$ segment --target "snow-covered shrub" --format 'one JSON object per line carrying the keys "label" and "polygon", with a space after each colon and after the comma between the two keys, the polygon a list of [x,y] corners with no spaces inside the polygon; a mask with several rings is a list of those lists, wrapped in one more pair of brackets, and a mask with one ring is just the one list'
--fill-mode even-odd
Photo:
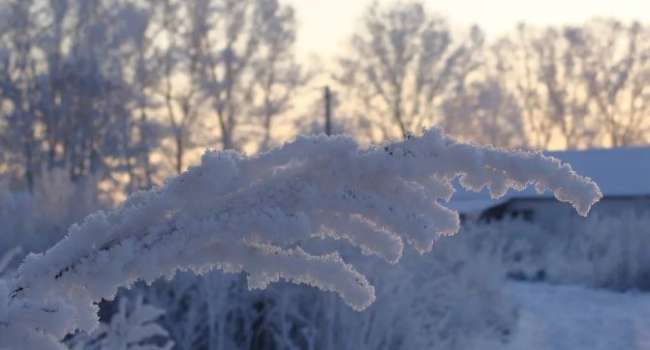
{"label": "snow-covered shrub", "polygon": [[[15,248],[7,252],[0,254],[0,327],[3,327],[7,322],[10,316],[8,308],[2,306],[10,304],[10,287],[7,282],[10,278],[11,271],[9,267],[12,261],[17,256],[22,253],[22,249],[19,247],[15,247]],[[0,346],[0,350],[4,348]]]}
{"label": "snow-covered shrub", "polygon": [[33,198],[29,193],[23,192],[14,193],[10,191],[6,183],[0,182],[0,221],[3,225],[0,225],[0,255],[3,255],[16,247],[23,247],[28,250],[36,250],[40,243],[35,231],[35,219],[34,202]]}
{"label": "snow-covered shrub", "polygon": [[537,225],[521,220],[504,220],[487,224],[479,223],[467,223],[454,238],[460,238],[467,242],[469,248],[473,253],[484,257],[491,262],[499,265],[506,276],[512,279],[537,281],[546,279],[549,252],[553,249],[554,238],[552,234]]}
{"label": "snow-covered shrub", "polygon": [[566,225],[561,232],[554,233],[554,238],[548,251],[547,266],[550,281],[558,283],[576,283],[584,285],[621,290],[633,289],[650,290],[650,255],[648,251],[650,247],[650,216],[637,216],[631,212],[620,217],[591,217],[581,224]]}
{"label": "snow-covered shrub", "polygon": [[334,328],[331,334],[326,334],[331,349],[468,349],[481,338],[499,339],[506,336],[513,330],[516,319],[513,306],[501,290],[504,278],[500,265],[490,260],[487,256],[473,252],[468,241],[462,237],[453,236],[441,239],[429,255],[422,257],[409,249],[399,265],[389,266],[380,261],[370,261],[366,268],[373,284],[377,287],[378,301],[361,314],[353,312],[334,300],[324,307],[325,319],[336,320],[330,327]]}
{"label": "snow-covered shrub", "polygon": [[65,234],[68,226],[82,219],[91,212],[101,209],[104,205],[98,199],[97,187],[94,179],[89,178],[74,182],[70,181],[68,174],[64,170],[56,169],[49,172],[44,172],[35,187],[33,193],[25,191],[12,191],[9,187],[7,182],[0,181],[0,243],[0,255],[11,250],[15,247],[21,247],[25,253],[34,252],[42,252],[60,240]]}
{"label": "snow-covered shrub", "polygon": [[22,253],[22,248],[20,247],[16,247],[11,250],[7,252],[0,255],[0,277],[2,277],[2,275],[7,274],[9,270],[9,267],[12,261],[13,260]]}
{"label": "snow-covered shrub", "polygon": [[27,255],[15,278],[1,282],[11,292],[8,302],[0,305],[0,315],[9,315],[0,321],[0,349],[56,348],[58,339],[75,330],[92,331],[97,325],[95,300],[113,298],[118,288],[142,280],[150,282],[161,276],[172,276],[179,268],[201,273],[216,269],[228,272],[246,272],[249,288],[264,288],[280,279],[315,286],[323,290],[336,292],[346,303],[358,310],[366,308],[375,300],[375,290],[364,275],[335,252],[313,253],[300,247],[305,243],[325,237],[344,240],[368,255],[376,255],[394,264],[401,258],[405,242],[421,253],[428,252],[440,237],[455,233],[459,227],[458,214],[442,205],[453,195],[452,181],[458,177],[462,186],[472,190],[488,188],[494,197],[531,185],[539,191],[550,190],[558,200],[571,203],[581,215],[586,215],[591,206],[603,196],[595,183],[576,174],[569,165],[539,153],[513,152],[458,143],[444,136],[437,130],[430,130],[420,137],[413,137],[378,148],[361,149],[347,137],[303,137],[276,150],[250,157],[231,152],[207,152],[201,165],[171,179],[161,188],[134,194],[118,209],[91,214],[81,223],[70,228],[66,237],[44,253]]}
{"label": "snow-covered shrub", "polygon": [[515,220],[504,221],[487,224],[468,224],[453,238],[466,237],[475,254],[484,254],[492,261],[501,265],[506,275],[510,278],[519,280],[542,281],[563,284],[578,284],[593,287],[621,290],[635,289],[650,290],[650,255],[646,253],[650,245],[650,217],[629,212],[619,216],[593,216],[583,220],[556,223],[554,230],[545,229],[534,223]]}
{"label": "snow-covered shrub", "polygon": [[158,281],[150,288],[137,288],[136,293],[144,293],[149,302],[166,310],[162,322],[176,344],[176,349],[329,349],[470,349],[473,343],[487,339],[506,339],[516,324],[514,306],[502,293],[504,275],[499,264],[474,251],[468,235],[442,238],[431,253],[421,257],[412,249],[406,249],[400,264],[391,264],[381,260],[365,259],[362,255],[339,242],[323,243],[339,251],[346,261],[352,263],[363,273],[368,276],[376,291],[378,300],[362,312],[356,312],[334,295],[319,292],[315,289],[286,283],[277,284],[262,291],[247,291],[244,280],[238,276],[211,273],[200,277],[180,273],[173,281]]}
{"label": "snow-covered shrub", "polygon": [[95,176],[87,176],[72,182],[67,171],[60,169],[53,169],[49,171],[43,172],[35,186],[33,197],[37,219],[42,222],[42,226],[48,226],[60,233],[53,243],[61,239],[66,230],[72,223],[80,221],[90,213],[106,207],[109,203],[101,200],[98,186],[99,178]]}
{"label": "snow-covered shrub", "polygon": [[138,295],[132,299],[122,298],[118,299],[118,308],[108,324],[101,324],[91,335],[81,334],[75,336],[70,342],[70,349],[75,350],[160,350],[173,348],[173,342],[168,341],[169,335],[156,321],[165,313],[160,309],[144,303],[142,297]]}
{"label": "snow-covered shrub", "polygon": [[169,331],[170,337],[175,342],[175,349],[242,349],[261,348],[259,342],[264,336],[255,331],[260,329],[259,324],[263,316],[267,300],[266,291],[252,291],[247,288],[245,279],[238,275],[213,272],[200,276],[185,272],[180,272],[170,281],[158,280],[150,287],[140,284],[132,292],[123,290],[122,294],[142,293],[149,303],[165,310],[165,314],[161,317],[161,324]]}

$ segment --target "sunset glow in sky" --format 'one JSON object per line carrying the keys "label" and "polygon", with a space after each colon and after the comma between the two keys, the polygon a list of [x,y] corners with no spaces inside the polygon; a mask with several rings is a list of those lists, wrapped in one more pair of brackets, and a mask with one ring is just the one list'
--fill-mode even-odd
{"label": "sunset glow in sky", "polygon": [[[546,24],[580,23],[593,17],[614,17],[624,20],[650,21],[650,0],[445,0],[425,0],[430,9],[447,15],[452,25],[463,26],[475,23],[480,25],[487,33],[490,38],[508,31],[521,21],[539,25]],[[286,0],[295,6],[300,24],[298,48],[301,56],[305,57],[311,54],[317,54],[327,58],[337,54],[340,47],[354,30],[361,15],[372,0]],[[389,3],[391,0],[378,1]]]}

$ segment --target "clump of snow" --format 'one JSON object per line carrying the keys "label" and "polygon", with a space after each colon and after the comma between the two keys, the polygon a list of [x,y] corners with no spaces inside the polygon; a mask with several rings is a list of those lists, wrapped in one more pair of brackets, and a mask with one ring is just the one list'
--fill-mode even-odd
{"label": "clump of snow", "polygon": [[162,188],[134,194],[121,207],[111,211],[95,213],[70,228],[66,237],[43,254],[32,254],[27,257],[14,278],[0,280],[0,288],[10,291],[9,298],[0,304],[0,315],[7,315],[0,322],[0,348],[22,349],[35,348],[44,349],[57,348],[57,340],[77,329],[90,332],[98,325],[94,301],[113,298],[118,288],[142,280],[151,282],[163,275],[170,277],[178,270],[191,270],[199,274],[216,269],[226,272],[247,272],[250,288],[262,288],[278,280],[307,284],[336,293],[356,310],[366,309],[375,299],[375,290],[366,278],[336,252],[314,255],[300,247],[303,243],[327,236],[344,239],[368,254],[374,254],[394,263],[401,257],[405,242],[421,253],[428,252],[439,237],[455,233],[459,228],[458,214],[442,205],[453,195],[452,181],[459,176],[461,185],[477,192],[487,187],[496,199],[510,189],[522,190],[531,184],[541,191],[550,190],[558,200],[571,203],[582,216],[602,196],[595,182],[578,175],[566,164],[538,153],[515,152],[458,143],[434,129],[421,136],[365,150],[348,137],[302,137],[275,150],[249,158],[234,152],[206,152],[200,165],[168,181]]}

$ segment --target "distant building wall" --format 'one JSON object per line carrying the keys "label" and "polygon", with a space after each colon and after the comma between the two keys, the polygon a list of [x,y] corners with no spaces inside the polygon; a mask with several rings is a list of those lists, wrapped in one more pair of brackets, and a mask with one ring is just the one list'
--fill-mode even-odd
{"label": "distant building wall", "polygon": [[[553,198],[514,198],[504,203],[487,209],[480,215],[480,221],[500,221],[506,219],[518,219],[532,222],[538,224],[545,229],[554,230],[560,225],[565,227],[569,223],[578,223],[586,219],[579,216],[571,206],[565,203],[558,202]],[[621,216],[627,214],[640,215],[650,215],[650,196],[612,196],[605,197],[593,207],[589,215],[600,217],[612,217]]]}

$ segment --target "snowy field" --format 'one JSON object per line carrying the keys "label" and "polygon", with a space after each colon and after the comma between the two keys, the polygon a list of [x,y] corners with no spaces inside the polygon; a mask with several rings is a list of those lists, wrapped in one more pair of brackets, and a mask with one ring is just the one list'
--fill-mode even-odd
{"label": "snowy field", "polygon": [[591,289],[578,286],[554,286],[541,283],[512,283],[507,284],[507,291],[518,304],[519,319],[517,329],[507,349],[515,350],[524,349],[549,350],[607,350],[616,349],[643,350],[650,349],[650,295],[642,293],[619,293],[608,291]]}

